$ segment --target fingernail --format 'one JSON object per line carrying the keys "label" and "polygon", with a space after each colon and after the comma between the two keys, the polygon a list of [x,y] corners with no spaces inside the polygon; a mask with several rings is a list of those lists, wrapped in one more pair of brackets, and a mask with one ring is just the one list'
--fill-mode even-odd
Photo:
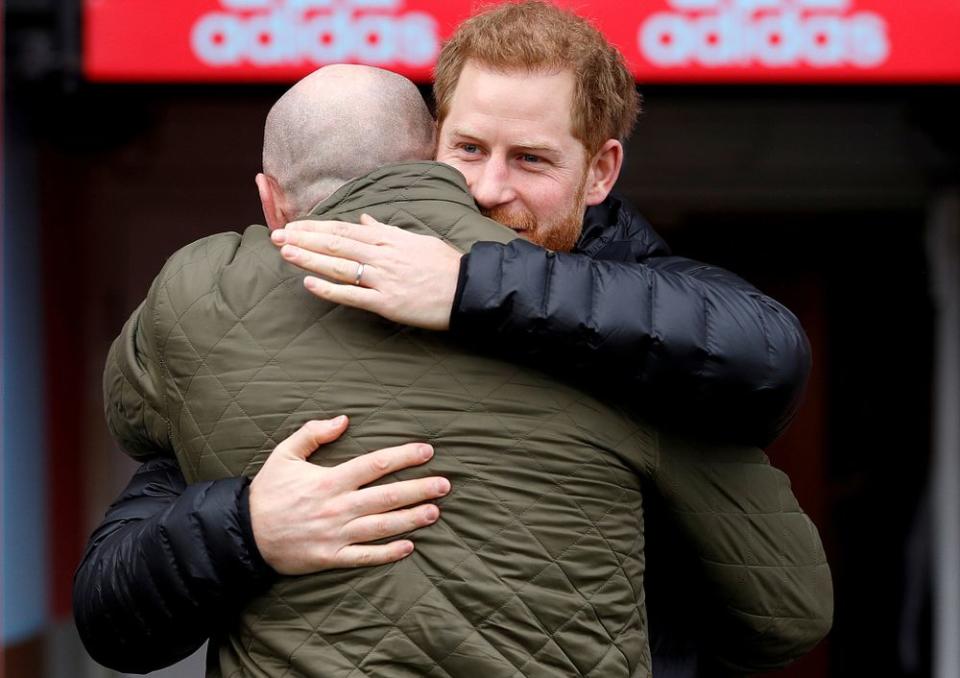
{"label": "fingernail", "polygon": [[318,279],[312,276],[308,276],[304,278],[304,283],[305,287],[309,290],[316,290],[318,286]]}
{"label": "fingernail", "polygon": [[287,237],[285,232],[282,228],[277,230],[274,230],[271,234],[271,238],[274,243],[278,244],[282,244],[287,241]]}
{"label": "fingernail", "polygon": [[281,248],[281,252],[282,256],[288,259],[296,259],[298,255],[298,248],[291,245],[286,245]]}
{"label": "fingernail", "polygon": [[401,552],[405,555],[412,553],[414,549],[413,543],[408,541],[402,544],[401,548]]}
{"label": "fingernail", "polygon": [[421,458],[425,461],[431,459],[434,454],[434,450],[432,446],[428,445],[422,445],[420,449]]}
{"label": "fingernail", "polygon": [[344,415],[339,415],[333,419],[333,423],[335,426],[339,426],[342,424],[346,421],[346,416]]}
{"label": "fingernail", "polygon": [[424,515],[426,521],[430,522],[434,522],[439,516],[439,509],[435,506],[431,505],[425,508]]}
{"label": "fingernail", "polygon": [[446,478],[441,478],[436,481],[435,485],[436,491],[440,494],[447,494],[451,487],[450,483]]}

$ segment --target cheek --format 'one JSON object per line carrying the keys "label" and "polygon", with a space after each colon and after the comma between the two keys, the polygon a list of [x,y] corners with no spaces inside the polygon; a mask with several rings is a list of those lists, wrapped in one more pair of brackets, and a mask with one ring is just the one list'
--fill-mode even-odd
{"label": "cheek", "polygon": [[469,163],[463,162],[453,154],[447,154],[441,151],[436,154],[436,161],[444,163],[453,167],[456,169],[467,178],[469,184],[471,180],[471,175],[475,172],[475,168],[471,166],[473,164]]}
{"label": "cheek", "polygon": [[538,207],[540,212],[551,213],[556,210],[560,210],[569,200],[569,194],[565,186],[552,182],[548,182],[544,181],[529,185],[524,192],[526,200],[530,205]]}

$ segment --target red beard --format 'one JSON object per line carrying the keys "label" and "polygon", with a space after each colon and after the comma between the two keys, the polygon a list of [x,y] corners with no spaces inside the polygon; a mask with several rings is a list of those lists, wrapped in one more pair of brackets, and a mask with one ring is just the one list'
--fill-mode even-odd
{"label": "red beard", "polygon": [[585,178],[575,195],[569,210],[553,223],[549,224],[540,223],[529,210],[523,209],[519,210],[502,207],[497,207],[490,209],[481,209],[483,215],[518,232],[521,236],[540,246],[553,251],[568,252],[574,248],[582,228],[582,221],[585,207],[584,200],[586,183]]}

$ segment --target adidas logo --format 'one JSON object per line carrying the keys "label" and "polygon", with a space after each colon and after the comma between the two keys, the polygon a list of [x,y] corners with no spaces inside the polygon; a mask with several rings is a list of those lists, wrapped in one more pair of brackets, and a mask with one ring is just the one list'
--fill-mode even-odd
{"label": "adidas logo", "polygon": [[647,18],[638,30],[638,46],[642,55],[653,64],[662,67],[704,66],[709,68],[762,66],[776,68],[805,66],[819,68],[843,67],[874,68],[883,64],[891,54],[886,21],[875,12],[853,11],[854,0],[668,0],[672,11],[656,13]]}
{"label": "adidas logo", "polygon": [[205,64],[218,67],[251,64],[257,66],[301,66],[354,61],[374,65],[388,64],[421,67],[432,65],[437,57],[440,43],[437,22],[432,16],[421,12],[403,10],[403,0],[221,0],[222,11],[208,13],[197,20],[191,32],[191,47],[197,58]]}

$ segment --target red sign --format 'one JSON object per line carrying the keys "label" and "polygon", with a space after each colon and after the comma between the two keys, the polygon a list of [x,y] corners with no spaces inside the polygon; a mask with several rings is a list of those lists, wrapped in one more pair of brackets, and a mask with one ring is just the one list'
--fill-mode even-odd
{"label": "red sign", "polygon": [[[639,82],[960,82],[960,0],[635,0],[631,2],[565,2],[593,20],[625,54]],[[383,66],[419,81],[429,81],[441,43],[473,9],[474,0],[85,0],[84,71],[90,79],[104,81],[292,81],[327,63],[352,62]]]}

